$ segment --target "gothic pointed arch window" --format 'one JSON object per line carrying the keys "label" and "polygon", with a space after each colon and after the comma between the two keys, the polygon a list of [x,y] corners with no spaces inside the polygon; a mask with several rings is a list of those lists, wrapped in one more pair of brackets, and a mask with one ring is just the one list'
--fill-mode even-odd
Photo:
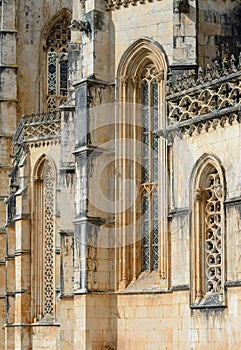
{"label": "gothic pointed arch window", "polygon": [[224,189],[224,178],[222,170],[217,161],[213,157],[209,156],[197,168],[194,184],[194,196],[192,222],[192,290],[192,306],[203,307],[221,306],[225,305],[224,294],[225,270],[225,223],[224,198],[225,194]]}
{"label": "gothic pointed arch window", "polygon": [[55,253],[54,255],[55,237],[54,209],[55,201],[55,172],[51,163],[44,157],[39,163],[36,171],[34,187],[34,211],[33,216],[34,220],[33,227],[33,275],[34,289],[33,293],[34,297],[34,302],[33,317],[35,321],[39,321],[42,319],[50,319],[54,320],[55,310]]}
{"label": "gothic pointed arch window", "polygon": [[52,112],[56,110],[62,104],[66,101],[67,97],[68,69],[67,58],[68,48],[68,44],[70,41],[70,18],[66,15],[61,16],[50,30],[46,43],[47,49],[47,108],[48,112]]}
{"label": "gothic pointed arch window", "polygon": [[[118,128],[119,140],[122,145],[117,151],[122,153],[117,156],[116,166],[118,170],[117,193],[119,181],[123,182],[132,180],[135,185],[130,191],[126,190],[127,195],[123,200],[123,204],[117,216],[116,224],[121,235],[121,246],[119,250],[119,283],[118,288],[122,289],[131,281],[137,279],[140,273],[154,271],[161,276],[162,281],[167,281],[167,196],[166,155],[167,149],[166,140],[157,138],[156,130],[166,128],[165,107],[165,79],[167,68],[165,56],[162,50],[150,40],[140,39],[130,47],[123,56],[118,73],[120,83],[119,90],[119,97],[121,104]],[[128,196],[135,199],[131,205]],[[129,193],[133,190],[132,197]],[[137,188],[137,194],[134,193]]]}
{"label": "gothic pointed arch window", "polygon": [[158,111],[159,107],[158,80],[158,72],[154,64],[150,63],[142,70],[141,79],[141,94],[142,116],[142,170],[141,183],[140,187],[142,200],[142,230],[143,234],[142,243],[142,269],[145,271],[158,270],[159,245],[158,214],[158,138],[153,132],[158,129]]}

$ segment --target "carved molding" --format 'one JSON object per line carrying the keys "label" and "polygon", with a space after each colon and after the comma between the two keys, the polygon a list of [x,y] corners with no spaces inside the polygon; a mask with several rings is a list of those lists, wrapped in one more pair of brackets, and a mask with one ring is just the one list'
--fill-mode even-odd
{"label": "carved molding", "polygon": [[188,94],[184,96],[178,101],[169,101],[168,104],[169,112],[169,116],[170,122],[174,124],[206,114],[210,114],[216,111],[219,111],[226,108],[232,107],[239,103],[241,99],[241,79],[236,81],[227,81],[221,84],[219,87],[215,86],[209,86],[205,88],[200,90],[194,94]]}
{"label": "carved molding", "polygon": [[181,127],[181,133],[177,131],[176,135],[180,137],[182,133],[183,134],[187,134],[190,136],[197,134],[205,133],[211,131],[211,130],[215,130],[219,128],[223,128],[229,125],[232,125],[236,123],[241,123],[241,112],[239,111],[236,113],[231,113],[226,115],[219,118],[215,118],[201,121],[196,124],[193,124]]}
{"label": "carved molding", "polygon": [[[153,2],[153,0],[105,0],[106,10],[113,10],[118,9],[122,7],[129,7],[130,5],[135,6],[138,4],[144,4],[149,2]],[[157,0],[159,1],[161,0]]]}
{"label": "carved molding", "polygon": [[23,116],[19,124],[14,137],[13,142],[14,147],[23,144],[23,142],[27,142],[35,140],[38,141],[44,138],[52,138],[60,135],[61,129],[61,117],[60,112],[56,112],[50,113],[39,113],[27,115]]}
{"label": "carved molding", "polygon": [[233,55],[229,61],[223,61],[221,65],[216,62],[213,66],[207,66],[205,71],[200,68],[196,77],[193,71],[186,73],[181,76],[174,82],[170,79],[167,83],[167,100],[169,124],[168,133],[178,129],[190,135],[214,130],[219,127],[224,127],[232,124],[236,122],[240,123],[241,82],[241,54],[237,64]]}
{"label": "carved molding", "polygon": [[129,81],[129,77],[127,76],[121,76],[120,79],[121,82],[124,87],[126,87],[127,86]]}
{"label": "carved molding", "polygon": [[201,88],[203,84],[210,84],[214,82],[218,82],[219,79],[223,78],[228,79],[228,76],[234,74],[241,72],[241,52],[237,61],[233,54],[229,60],[225,58],[220,64],[217,60],[213,65],[207,65],[206,68],[199,67],[197,75],[193,69],[187,73],[178,76],[176,80],[174,80],[170,77],[167,82],[166,93],[168,95],[173,95],[176,93],[184,95],[189,91],[186,90],[193,88]]}

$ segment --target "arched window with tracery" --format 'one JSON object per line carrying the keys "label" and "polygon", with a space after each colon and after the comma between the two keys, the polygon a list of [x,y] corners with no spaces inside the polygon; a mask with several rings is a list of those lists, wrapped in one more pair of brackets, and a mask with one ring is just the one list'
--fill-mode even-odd
{"label": "arched window with tracery", "polygon": [[224,200],[224,182],[222,170],[213,157],[208,157],[204,163],[202,163],[197,172],[194,188],[194,203],[192,232],[193,236],[192,259],[193,262],[192,267],[193,269],[192,274],[193,278],[192,283],[193,287],[192,294],[192,304],[198,306],[205,306],[224,305],[224,299],[225,263],[225,245],[224,241],[225,237]]}
{"label": "arched window with tracery", "polygon": [[[166,286],[167,280],[167,246],[168,242],[167,217],[167,144],[165,139],[158,138],[155,132],[159,129],[165,129],[166,125],[165,102],[165,79],[167,68],[165,56],[161,48],[148,39],[140,39],[131,46],[123,56],[119,66],[118,75],[120,84],[119,89],[120,111],[117,128],[118,141],[116,167],[118,176],[116,183],[117,199],[120,191],[127,193],[123,198],[122,207],[118,207],[116,218],[116,227],[120,235],[120,247],[117,256],[119,276],[118,288],[122,289],[131,281],[137,280],[139,273],[155,271],[161,278],[161,285]],[[124,184],[134,183],[133,189],[120,190],[120,182]]]}
{"label": "arched window with tracery", "polygon": [[55,311],[55,275],[54,271],[55,265],[55,233],[54,208],[55,186],[55,173],[51,163],[45,158],[43,158],[38,165],[35,178],[34,191],[34,211],[33,215],[34,221],[33,230],[34,228],[33,237],[33,272],[34,294],[34,304],[33,317],[35,321],[39,321],[42,319],[54,319]]}
{"label": "arched window with tracery", "polygon": [[49,112],[53,112],[62,104],[66,101],[67,97],[68,69],[67,58],[68,48],[68,44],[70,41],[70,18],[67,16],[62,16],[54,25],[50,31],[47,40],[47,104],[47,108]]}
{"label": "arched window with tracery", "polygon": [[143,70],[141,76],[141,94],[142,116],[142,174],[141,185],[142,207],[142,230],[143,234],[142,245],[142,269],[145,271],[154,270],[158,270],[159,244],[158,221],[158,139],[153,131],[158,129],[158,111],[159,107],[158,88],[158,71],[153,64],[148,64]]}

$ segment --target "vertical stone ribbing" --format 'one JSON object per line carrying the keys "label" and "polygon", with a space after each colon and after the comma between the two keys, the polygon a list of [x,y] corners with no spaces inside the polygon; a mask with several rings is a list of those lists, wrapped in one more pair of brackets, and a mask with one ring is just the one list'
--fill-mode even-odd
{"label": "vertical stone ribbing", "polygon": [[8,196],[8,177],[11,167],[11,160],[9,156],[11,153],[11,141],[16,127],[17,111],[17,75],[16,52],[16,37],[17,33],[15,25],[16,21],[16,4],[15,0],[11,1],[2,0],[0,3],[0,91],[0,142],[1,146],[0,163],[0,174],[1,178],[0,189],[0,237],[1,241],[0,262],[0,268],[2,277],[6,271],[6,278],[1,278],[0,283],[0,308],[3,312],[0,317],[0,349],[8,348],[13,350],[14,344],[14,329],[6,327],[6,335],[4,338],[4,330],[3,326],[6,322],[8,324],[14,322],[14,311],[15,297],[14,293],[15,289],[14,283],[15,279],[15,261],[14,257],[15,235],[15,231],[9,221],[5,229],[5,207],[4,198]]}
{"label": "vertical stone ribbing", "polygon": [[30,308],[31,304],[31,272],[30,265],[31,267],[30,245],[31,240],[30,231],[31,227],[30,222],[30,196],[28,182],[29,184],[29,158],[25,154],[18,164],[19,188],[15,194],[16,202],[16,211],[14,219],[15,223],[15,234],[16,239],[14,256],[15,254],[15,315],[15,323],[14,327],[15,331],[15,348],[30,350],[31,348],[30,330],[31,316]]}
{"label": "vertical stone ribbing", "polygon": [[[163,286],[167,287],[168,283],[168,224],[167,220],[168,214],[168,170],[167,147],[167,139],[162,137],[159,140],[159,189],[159,218],[160,242],[159,267],[159,273],[162,280]],[[167,121],[165,104],[161,102],[160,109],[160,114],[159,129],[165,129]],[[160,80],[159,92],[160,96],[160,101],[162,101],[161,96],[165,96],[165,81],[162,77]]]}

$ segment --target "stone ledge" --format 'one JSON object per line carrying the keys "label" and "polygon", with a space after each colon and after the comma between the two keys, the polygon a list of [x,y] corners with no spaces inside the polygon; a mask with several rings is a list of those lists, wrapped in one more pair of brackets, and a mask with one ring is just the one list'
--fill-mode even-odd
{"label": "stone ledge", "polygon": [[241,287],[241,280],[236,280],[238,281],[227,281],[224,285],[224,287],[228,288],[233,287]]}
{"label": "stone ledge", "polygon": [[214,309],[218,311],[222,311],[228,307],[225,305],[214,305],[216,304],[212,305],[213,304],[207,305],[199,305],[191,304],[190,307],[192,309]]}
{"label": "stone ledge", "polygon": [[169,216],[174,217],[172,216],[177,216],[188,215],[190,211],[191,210],[187,207],[183,208],[174,208],[169,212]]}
{"label": "stone ledge", "polygon": [[238,205],[240,205],[241,203],[241,197],[234,197],[236,198],[231,198],[227,199],[224,201],[224,205],[227,207]]}
{"label": "stone ledge", "polygon": [[30,250],[18,249],[16,250],[15,251],[14,256],[19,256],[27,254],[30,254],[32,252]]}
{"label": "stone ledge", "polygon": [[59,230],[58,233],[63,236],[72,236],[73,238],[74,234],[74,230]]}
{"label": "stone ledge", "polygon": [[63,293],[59,295],[59,298],[62,299],[73,299],[74,298],[74,294],[65,294]]}
{"label": "stone ledge", "polygon": [[175,291],[179,291],[188,290],[190,289],[189,285],[185,285],[186,284],[182,285],[175,285],[170,288],[170,290]]}
{"label": "stone ledge", "polygon": [[0,102],[16,102],[17,104],[18,100],[19,99],[13,98],[5,98],[0,96]]}
{"label": "stone ledge", "polygon": [[8,68],[13,69],[18,69],[18,66],[15,64],[0,64],[0,70],[1,68],[6,69],[10,69]]}
{"label": "stone ledge", "polygon": [[0,33],[5,33],[8,34],[6,33],[13,34],[17,34],[18,33],[17,30],[7,29],[2,29],[1,28]]}

